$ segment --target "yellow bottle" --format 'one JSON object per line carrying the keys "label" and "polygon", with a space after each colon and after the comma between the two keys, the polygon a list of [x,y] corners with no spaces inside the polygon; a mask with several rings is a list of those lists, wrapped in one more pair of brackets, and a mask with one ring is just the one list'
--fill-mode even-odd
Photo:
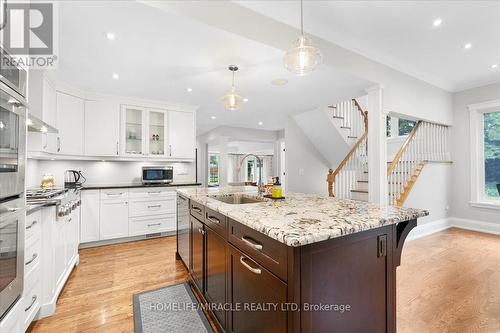
{"label": "yellow bottle", "polygon": [[279,177],[276,177],[275,181],[272,188],[271,194],[272,198],[281,198],[282,196],[282,190],[281,185],[279,181]]}

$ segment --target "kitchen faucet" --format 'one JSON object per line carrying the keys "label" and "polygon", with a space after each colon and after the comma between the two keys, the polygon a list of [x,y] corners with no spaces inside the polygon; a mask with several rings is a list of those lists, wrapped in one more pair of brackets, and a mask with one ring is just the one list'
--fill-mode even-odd
{"label": "kitchen faucet", "polygon": [[247,154],[243,156],[240,162],[238,169],[238,171],[240,171],[244,161],[247,157],[254,156],[257,160],[257,165],[259,169],[258,189],[258,194],[261,195],[265,192],[264,186],[262,178],[262,173],[263,163],[261,158],[254,154]]}

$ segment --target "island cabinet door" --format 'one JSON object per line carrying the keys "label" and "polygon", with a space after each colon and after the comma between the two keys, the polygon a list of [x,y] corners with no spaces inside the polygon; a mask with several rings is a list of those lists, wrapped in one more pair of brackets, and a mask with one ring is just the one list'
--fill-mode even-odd
{"label": "island cabinet door", "polygon": [[394,303],[393,286],[394,279],[392,263],[391,239],[391,229],[381,228],[306,246],[301,251],[301,300],[303,308],[301,312],[301,333],[358,332],[394,332],[392,312]]}
{"label": "island cabinet door", "polygon": [[204,291],[204,259],[205,237],[205,228],[203,224],[194,217],[190,217],[191,231],[191,273],[192,279],[199,291],[202,295]]}
{"label": "island cabinet door", "polygon": [[205,297],[208,302],[212,305],[213,313],[221,326],[225,328],[225,321],[226,316],[225,311],[223,311],[226,300],[226,241],[210,228],[206,227],[206,264]]}
{"label": "island cabinet door", "polygon": [[232,309],[228,314],[228,319],[227,332],[234,333],[254,333],[258,332],[281,333],[287,332],[287,312],[286,312],[287,288],[286,284],[274,275],[243,253],[232,246],[228,244],[228,302],[232,305]]}

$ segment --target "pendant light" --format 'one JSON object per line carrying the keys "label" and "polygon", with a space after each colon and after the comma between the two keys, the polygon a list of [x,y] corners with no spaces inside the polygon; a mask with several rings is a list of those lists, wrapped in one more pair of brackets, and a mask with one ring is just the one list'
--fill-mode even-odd
{"label": "pendant light", "polygon": [[235,65],[231,65],[227,68],[232,72],[232,85],[230,90],[223,96],[222,101],[226,109],[233,111],[239,109],[242,103],[242,98],[237,92],[234,85],[234,80],[235,72],[238,71],[238,67]]}
{"label": "pendant light", "polygon": [[322,52],[314,44],[311,39],[305,36],[303,29],[303,0],[300,1],[301,14],[300,18],[301,22],[301,34],[292,44],[291,48],[285,53],[284,60],[284,64],[287,70],[299,76],[303,76],[311,73],[322,61]]}

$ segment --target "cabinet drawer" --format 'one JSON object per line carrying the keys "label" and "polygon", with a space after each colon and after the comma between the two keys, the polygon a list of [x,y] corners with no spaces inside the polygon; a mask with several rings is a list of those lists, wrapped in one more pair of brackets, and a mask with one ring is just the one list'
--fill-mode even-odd
{"label": "cabinet drawer", "polygon": [[39,309],[41,304],[41,280],[39,279],[37,283],[28,291],[23,294],[21,301],[22,306],[20,310],[21,312],[21,318],[23,318],[23,333],[31,323]]}
{"label": "cabinet drawer", "polygon": [[226,239],[227,239],[227,218],[223,215],[222,214],[211,209],[205,207],[205,216],[204,220],[205,224],[217,233]]}
{"label": "cabinet drawer", "polygon": [[191,215],[197,218],[201,221],[204,221],[204,214],[205,208],[203,205],[196,202],[192,200],[190,200],[190,211]]}
{"label": "cabinet drawer", "polygon": [[176,196],[176,194],[175,189],[170,188],[154,187],[149,187],[147,188],[134,188],[129,190],[129,195],[131,199],[134,198],[150,198],[150,199]]}
{"label": "cabinet drawer", "polygon": [[128,199],[128,189],[104,189],[106,190],[101,190],[100,195],[100,199],[103,200],[107,200]]}
{"label": "cabinet drawer", "polygon": [[167,214],[160,216],[156,216],[153,218],[131,218],[129,221],[129,228],[130,236],[143,235],[153,233],[174,231],[176,227],[176,223],[175,214]]}
{"label": "cabinet drawer", "polygon": [[229,222],[228,241],[259,263],[285,281],[287,281],[287,246],[261,233],[239,223],[229,218]]}
{"label": "cabinet drawer", "polygon": [[25,277],[29,275],[31,271],[35,269],[38,265],[40,261],[41,249],[41,243],[40,239],[35,237],[30,237],[32,238],[28,239],[25,245],[24,268],[24,275]]}
{"label": "cabinet drawer", "polygon": [[31,214],[26,217],[25,238],[27,240],[34,236],[38,239],[40,238],[41,230],[40,226],[41,224],[41,210],[37,210],[37,211]]}
{"label": "cabinet drawer", "polygon": [[170,213],[175,213],[176,207],[175,197],[174,197],[161,200],[137,199],[130,201],[129,206],[129,217],[137,217],[157,215],[165,214]]}

